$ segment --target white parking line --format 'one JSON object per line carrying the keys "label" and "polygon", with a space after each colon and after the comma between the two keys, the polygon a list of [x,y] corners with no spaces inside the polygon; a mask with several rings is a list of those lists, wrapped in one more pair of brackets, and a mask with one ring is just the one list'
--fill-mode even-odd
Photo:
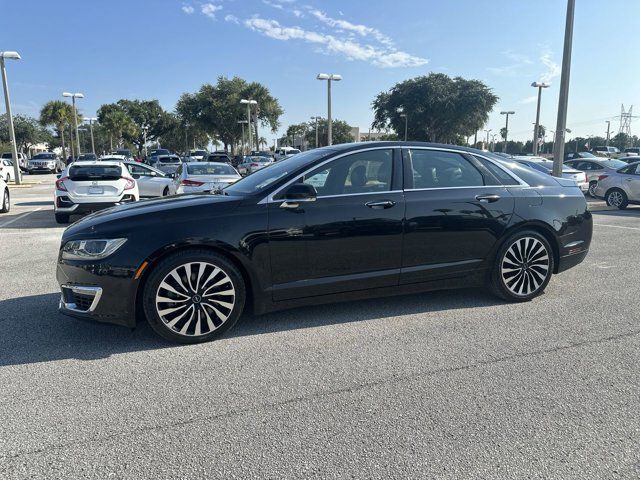
{"label": "white parking line", "polygon": [[593,223],[594,226],[599,226],[616,228],[620,228],[624,229],[635,230],[640,231],[640,228],[636,227],[631,227],[614,225],[600,224]]}
{"label": "white parking line", "polygon": [[27,212],[4,223],[0,224],[0,228],[6,227],[7,226],[15,222],[16,221],[21,219],[27,216],[40,210],[42,210],[43,206],[34,210]]}

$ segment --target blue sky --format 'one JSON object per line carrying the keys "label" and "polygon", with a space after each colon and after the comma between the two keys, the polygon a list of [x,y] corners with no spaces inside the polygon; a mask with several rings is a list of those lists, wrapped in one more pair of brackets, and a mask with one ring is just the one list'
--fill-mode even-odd
{"label": "blue sky", "polygon": [[[208,0],[123,0],[95,1],[3,0],[0,50],[18,50],[24,59],[7,63],[15,113],[37,115],[42,104],[66,91],[82,91],[86,97],[79,105],[85,115],[93,115],[99,105],[123,98],[159,99],[164,108],[172,109],[181,93],[196,91],[202,83],[214,82],[219,75],[238,76],[265,84],[280,101],[285,111],[282,126],[307,120],[311,115],[326,115],[326,85],[314,79],[318,72],[339,73],[345,79],[333,88],[334,116],[366,131],[372,120],[371,102],[375,95],[400,81],[433,71],[483,80],[501,97],[487,127],[497,132],[504,123],[498,112],[503,109],[517,111],[510,121],[510,138],[529,139],[535,117],[535,90],[529,83],[543,78],[553,85],[543,92],[542,125],[555,129],[566,2],[562,0],[365,0]],[[620,104],[634,105],[640,115],[639,39],[634,26],[640,16],[640,0],[577,0],[568,126],[576,135],[602,135],[606,129],[605,120],[612,120],[612,129],[617,132]],[[632,123],[632,133],[640,134],[640,118]]]}

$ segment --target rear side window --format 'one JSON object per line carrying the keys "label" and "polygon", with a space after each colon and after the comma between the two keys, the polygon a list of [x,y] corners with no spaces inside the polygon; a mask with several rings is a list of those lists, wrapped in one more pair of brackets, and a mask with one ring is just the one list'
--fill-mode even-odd
{"label": "rear side window", "polygon": [[121,178],[121,166],[97,165],[89,165],[85,166],[70,166],[68,178],[73,181],[83,181],[106,180],[116,180]]}
{"label": "rear side window", "polygon": [[518,185],[519,183],[514,177],[498,166],[492,162],[483,158],[474,156],[480,163],[484,166],[499,180],[502,185]]}
{"label": "rear side window", "polygon": [[426,188],[447,188],[481,186],[485,185],[484,178],[479,170],[460,154],[450,152],[431,150],[414,149],[409,151],[411,162],[411,173],[413,181],[413,188],[417,189]]}

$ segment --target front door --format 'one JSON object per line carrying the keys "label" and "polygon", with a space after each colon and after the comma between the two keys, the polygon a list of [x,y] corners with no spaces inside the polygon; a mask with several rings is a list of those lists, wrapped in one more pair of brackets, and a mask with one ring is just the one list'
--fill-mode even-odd
{"label": "front door", "polygon": [[432,149],[405,149],[404,153],[405,171],[406,228],[404,237],[402,270],[400,284],[408,284],[466,276],[480,269],[508,224],[514,208],[514,200],[503,182],[477,160],[459,153]]}
{"label": "front door", "polygon": [[283,206],[283,196],[286,192],[286,187],[269,206],[270,251],[273,281],[273,297],[275,301],[311,296],[397,285],[401,258],[404,211],[404,196],[401,190],[401,162],[399,149],[385,148],[347,154],[320,166],[296,180],[314,186],[317,192],[316,201],[300,203],[294,208]]}

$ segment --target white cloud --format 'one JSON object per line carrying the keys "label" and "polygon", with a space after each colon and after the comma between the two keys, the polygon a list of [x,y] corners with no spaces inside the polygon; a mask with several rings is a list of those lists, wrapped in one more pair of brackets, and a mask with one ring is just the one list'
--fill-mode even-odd
{"label": "white cloud", "polygon": [[547,69],[540,78],[540,82],[549,83],[555,78],[559,76],[561,72],[561,66],[553,61],[551,52],[546,52],[539,58],[542,64],[547,67]]}
{"label": "white cloud", "polygon": [[220,10],[224,7],[210,3],[205,3],[201,5],[201,12],[208,17],[212,19],[216,19],[216,12]]}
{"label": "white cloud", "polygon": [[283,26],[275,20],[254,17],[244,21],[245,26],[252,30],[274,39],[283,41],[294,40],[299,40],[322,47],[324,52],[338,54],[343,56],[350,60],[357,60],[366,61],[376,66],[388,68],[393,67],[415,67],[425,65],[429,60],[402,52],[388,46],[382,47],[360,43],[352,38],[339,38],[333,35],[312,31],[308,31],[296,26],[292,27]]}
{"label": "white cloud", "polygon": [[271,1],[267,0],[262,0],[264,4],[276,9],[283,10],[284,8],[282,4],[278,3],[272,3]]}
{"label": "white cloud", "polygon": [[532,95],[521,100],[519,103],[524,104],[528,104],[533,103],[537,101],[537,95]]}
{"label": "white cloud", "polygon": [[187,14],[193,14],[195,10],[193,6],[189,5],[183,5],[181,8],[182,11]]}
{"label": "white cloud", "polygon": [[230,14],[228,14],[224,17],[224,21],[233,23],[238,24],[240,23],[239,19],[234,15]]}
{"label": "white cloud", "polygon": [[391,39],[375,28],[359,24],[354,24],[348,21],[340,19],[336,19],[328,16],[323,12],[319,10],[311,10],[311,14],[323,23],[331,27],[350,32],[356,33],[363,37],[372,36],[381,43],[388,45],[392,45],[393,43]]}

